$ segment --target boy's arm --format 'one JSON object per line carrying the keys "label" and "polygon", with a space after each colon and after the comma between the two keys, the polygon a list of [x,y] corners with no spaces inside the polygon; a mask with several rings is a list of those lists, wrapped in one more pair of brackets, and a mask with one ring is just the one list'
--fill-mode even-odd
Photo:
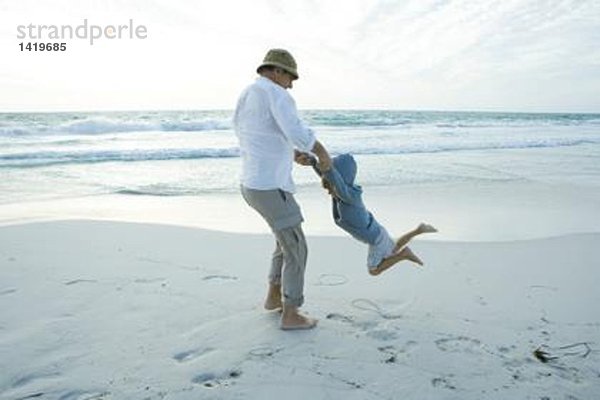
{"label": "boy's arm", "polygon": [[341,200],[347,203],[352,203],[357,195],[356,189],[350,185],[346,184],[337,170],[331,165],[327,171],[322,171],[317,159],[314,156],[308,155],[308,159],[317,175],[328,181],[332,185],[335,192],[340,199]]}
{"label": "boy's arm", "polygon": [[328,181],[333,187],[337,196],[339,197],[341,201],[348,203],[354,203],[360,193],[352,185],[348,185],[343,179],[339,173],[336,169],[332,167],[327,171],[322,173],[322,177]]}
{"label": "boy's arm", "polygon": [[316,140],[314,145],[311,151],[318,156],[318,162],[317,167],[321,172],[325,172],[332,168],[332,161],[330,156],[328,152],[324,146],[319,142],[321,141]]}

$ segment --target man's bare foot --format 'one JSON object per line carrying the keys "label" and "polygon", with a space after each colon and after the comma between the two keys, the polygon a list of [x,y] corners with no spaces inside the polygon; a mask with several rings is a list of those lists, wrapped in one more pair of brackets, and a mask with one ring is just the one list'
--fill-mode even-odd
{"label": "man's bare foot", "polygon": [[298,308],[294,306],[288,306],[284,305],[283,308],[283,315],[282,313],[280,328],[283,330],[303,330],[310,329],[314,328],[317,324],[318,320],[313,318],[306,317],[298,312]]}
{"label": "man's bare foot", "polygon": [[434,233],[439,231],[434,227],[431,225],[423,223],[421,223],[416,229],[416,230],[418,234],[427,233]]}
{"label": "man's bare foot", "polygon": [[264,304],[264,308],[267,310],[272,310],[281,309],[283,306],[282,302],[281,289],[281,285],[274,284],[270,283],[268,292],[267,297]]}

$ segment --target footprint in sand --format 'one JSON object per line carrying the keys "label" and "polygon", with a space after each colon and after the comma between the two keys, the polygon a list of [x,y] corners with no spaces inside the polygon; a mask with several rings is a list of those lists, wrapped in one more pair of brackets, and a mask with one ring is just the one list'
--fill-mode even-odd
{"label": "footprint in sand", "polygon": [[69,281],[64,283],[64,285],[69,285],[67,286],[83,283],[97,283],[97,281],[96,280],[82,279],[74,279],[76,280]]}
{"label": "footprint in sand", "polygon": [[204,277],[203,276],[202,280],[209,281],[228,280],[238,280],[238,277],[234,276],[224,275],[208,275]]}
{"label": "footprint in sand", "polygon": [[435,341],[436,346],[442,351],[457,352],[472,353],[476,353],[480,352],[482,344],[479,340],[463,336],[458,336],[456,337],[440,339]]}
{"label": "footprint in sand", "polygon": [[415,351],[419,346],[418,342],[411,340],[409,340],[400,348],[396,351],[400,354],[409,354]]}
{"label": "footprint in sand", "polygon": [[216,349],[208,347],[206,348],[199,348],[183,351],[173,355],[173,359],[181,363],[189,362],[198,358],[215,350]]}
{"label": "footprint in sand", "polygon": [[367,336],[380,341],[389,341],[394,340],[398,338],[398,333],[395,331],[383,329],[379,329],[377,330],[370,330],[367,334]]}
{"label": "footprint in sand", "polygon": [[134,282],[136,283],[147,284],[163,282],[167,279],[165,278],[142,278],[138,279],[135,279]]}
{"label": "footprint in sand", "polygon": [[452,380],[448,379],[454,375],[450,375],[447,377],[438,377],[431,379],[431,383],[433,387],[447,389],[451,390],[455,390],[458,388],[450,381]]}
{"label": "footprint in sand", "polygon": [[326,320],[327,319],[335,321],[338,321],[351,324],[354,323],[354,318],[342,314],[336,313],[331,313],[326,316]]}
{"label": "footprint in sand", "polygon": [[24,400],[38,398],[44,396],[45,393],[43,392],[40,392],[32,394],[22,397],[17,398],[14,400]]}
{"label": "footprint in sand", "polygon": [[58,400],[95,400],[110,399],[110,392],[90,392],[79,390],[72,390],[59,397]]}
{"label": "footprint in sand", "polygon": [[417,342],[412,340],[405,343],[402,347],[398,348],[392,345],[386,346],[378,347],[378,350],[386,355],[384,362],[389,364],[390,363],[396,363],[398,355],[404,355],[404,356],[408,355],[414,351],[418,346]]}
{"label": "footprint in sand", "polygon": [[7,289],[0,291],[0,296],[2,296],[10,294],[17,292],[17,289],[11,288],[9,289]]}
{"label": "footprint in sand", "polygon": [[396,361],[397,351],[395,347],[393,346],[382,346],[384,347],[379,347],[378,350],[386,355],[386,357],[384,361],[386,363],[395,363]]}
{"label": "footprint in sand", "polygon": [[282,348],[273,348],[269,346],[260,346],[262,347],[257,347],[249,351],[248,355],[253,358],[263,359],[271,357],[282,350]]}
{"label": "footprint in sand", "polygon": [[18,388],[26,386],[33,382],[38,382],[36,381],[51,379],[59,377],[61,375],[58,373],[32,373],[23,376],[12,383],[11,388]]}
{"label": "footprint in sand", "polygon": [[501,346],[497,347],[497,350],[500,355],[506,355],[510,353],[512,351],[516,349],[516,346],[514,345],[509,346],[511,347],[505,346]]}
{"label": "footprint in sand", "polygon": [[239,378],[243,373],[239,370],[230,370],[232,371],[227,371],[221,374],[210,372],[202,373],[196,376],[192,379],[192,383],[201,385],[207,388],[213,388],[221,386],[228,386],[232,384],[232,380]]}

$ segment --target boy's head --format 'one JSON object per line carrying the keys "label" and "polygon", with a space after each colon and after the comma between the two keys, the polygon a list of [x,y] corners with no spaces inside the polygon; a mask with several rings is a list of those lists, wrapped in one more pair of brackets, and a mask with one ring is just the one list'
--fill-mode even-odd
{"label": "boy's head", "polygon": [[357,165],[352,155],[348,154],[342,154],[333,158],[333,165],[335,169],[339,172],[345,182],[350,185],[353,185],[356,177],[357,171]]}

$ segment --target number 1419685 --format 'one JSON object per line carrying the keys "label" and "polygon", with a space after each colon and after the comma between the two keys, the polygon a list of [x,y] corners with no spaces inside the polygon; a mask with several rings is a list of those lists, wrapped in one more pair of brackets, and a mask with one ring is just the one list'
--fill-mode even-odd
{"label": "number 1419685", "polygon": [[66,51],[66,43],[47,43],[41,42],[43,43],[32,42],[25,43],[21,42],[23,43],[19,43],[20,49],[22,51]]}

